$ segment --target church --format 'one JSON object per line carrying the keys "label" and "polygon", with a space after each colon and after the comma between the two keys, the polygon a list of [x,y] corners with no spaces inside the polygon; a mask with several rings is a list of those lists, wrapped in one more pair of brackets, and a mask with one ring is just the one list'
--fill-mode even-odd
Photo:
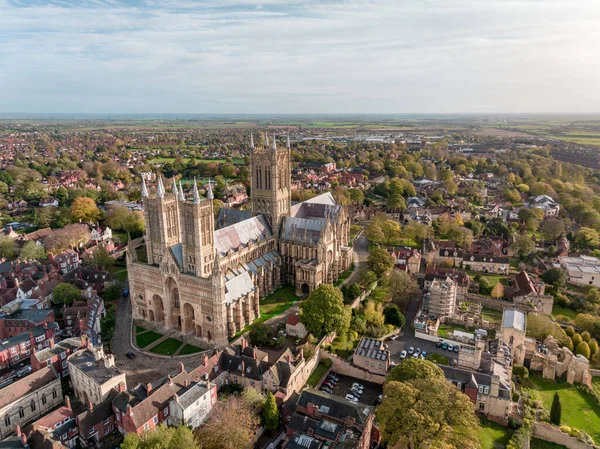
{"label": "church", "polygon": [[191,199],[185,196],[180,182],[178,187],[174,179],[170,189],[165,189],[161,175],[154,193],[150,192],[143,179],[142,198],[146,229],[145,238],[147,262],[139,261],[132,246],[127,251],[127,262],[133,318],[157,323],[167,329],[175,329],[183,333],[189,333],[218,347],[226,347],[229,338],[260,316],[260,300],[283,284],[293,284],[298,295],[306,296],[322,283],[334,283],[341,272],[349,268],[353,259],[353,249],[348,245],[350,221],[345,209],[328,192],[301,203],[291,204],[291,154],[289,136],[285,147],[278,145],[274,135],[270,143],[267,135],[264,146],[255,145],[251,135],[251,211],[221,208],[216,218],[213,209],[213,192],[209,183],[205,199],[200,195],[195,181]]}

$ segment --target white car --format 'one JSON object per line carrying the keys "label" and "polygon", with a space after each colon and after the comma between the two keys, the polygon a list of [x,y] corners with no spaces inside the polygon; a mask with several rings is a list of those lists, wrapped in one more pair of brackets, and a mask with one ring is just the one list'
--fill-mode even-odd
{"label": "white car", "polygon": [[411,355],[413,354],[415,350],[414,351],[414,347],[410,347],[408,350],[408,354]]}
{"label": "white car", "polygon": [[402,350],[400,354],[400,358],[403,359],[405,359],[407,357],[407,353],[406,350]]}
{"label": "white car", "polygon": [[352,402],[358,402],[358,400],[355,396],[351,394],[348,394],[344,397],[348,400]]}

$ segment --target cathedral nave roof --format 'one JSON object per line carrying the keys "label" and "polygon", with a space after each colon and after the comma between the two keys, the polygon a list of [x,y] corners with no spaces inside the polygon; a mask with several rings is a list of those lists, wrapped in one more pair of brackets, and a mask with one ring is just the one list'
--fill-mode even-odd
{"label": "cathedral nave roof", "polygon": [[266,239],[272,236],[272,231],[270,226],[263,215],[259,215],[215,231],[215,245],[218,252],[219,256],[226,256],[230,249],[236,251],[240,247],[246,247],[252,242]]}

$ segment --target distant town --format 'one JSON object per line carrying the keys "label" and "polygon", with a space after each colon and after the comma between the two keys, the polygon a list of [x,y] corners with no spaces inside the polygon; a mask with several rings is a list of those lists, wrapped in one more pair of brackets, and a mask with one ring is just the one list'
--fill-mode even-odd
{"label": "distant town", "polygon": [[0,128],[0,448],[246,449],[591,448],[600,446],[600,154],[591,136],[600,129],[598,119],[527,117],[385,117],[247,118],[1,119]]}

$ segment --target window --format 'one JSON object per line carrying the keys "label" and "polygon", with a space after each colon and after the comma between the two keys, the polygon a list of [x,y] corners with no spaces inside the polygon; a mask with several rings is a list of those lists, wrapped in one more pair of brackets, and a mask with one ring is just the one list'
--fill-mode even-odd
{"label": "window", "polygon": [[32,412],[35,412],[36,408],[35,402],[32,400],[30,405],[31,407]]}
{"label": "window", "polygon": [[13,353],[13,354],[17,352],[17,349],[14,347],[11,348],[11,353]]}
{"label": "window", "polygon": [[107,435],[110,431],[111,429],[110,428],[106,428],[104,432],[104,435]]}
{"label": "window", "polygon": [[47,363],[47,366],[50,366],[52,364],[52,360],[50,359],[48,359],[46,363]]}
{"label": "window", "polygon": [[149,430],[149,424],[147,423],[144,424],[144,429],[145,431]]}
{"label": "window", "polygon": [[68,367],[68,363],[67,361],[63,361],[62,364],[62,368],[65,369]]}
{"label": "window", "polygon": [[104,420],[104,425],[107,426],[108,426],[109,422],[109,419],[108,418]]}
{"label": "window", "polygon": [[96,433],[96,429],[92,427],[92,428],[89,429],[89,435],[91,436],[95,434]]}
{"label": "window", "polygon": [[4,419],[5,425],[6,426],[10,426],[11,420],[9,415],[6,415]]}
{"label": "window", "polygon": [[57,391],[54,389],[52,393],[54,399],[58,398],[57,397]]}
{"label": "window", "polygon": [[21,408],[19,410],[19,416],[20,418],[24,418],[24,410],[25,409]]}
{"label": "window", "polygon": [[166,408],[164,411],[164,417],[167,417],[169,414],[169,408]]}
{"label": "window", "polygon": [[61,354],[61,359],[65,359],[66,357],[66,353],[64,350]]}
{"label": "window", "polygon": [[158,417],[157,415],[153,417],[153,423],[155,426],[158,422]]}
{"label": "window", "polygon": [[486,395],[489,394],[490,390],[490,387],[488,386],[486,386],[484,390],[484,392]]}
{"label": "window", "polygon": [[47,401],[46,395],[43,395],[41,401],[43,405],[46,405]]}

